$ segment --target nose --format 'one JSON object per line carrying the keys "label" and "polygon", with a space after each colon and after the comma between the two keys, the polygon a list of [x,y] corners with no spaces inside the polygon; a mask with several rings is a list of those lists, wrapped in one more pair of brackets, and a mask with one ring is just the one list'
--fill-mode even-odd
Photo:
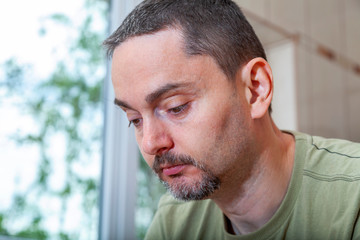
{"label": "nose", "polygon": [[159,120],[149,122],[149,120],[147,123],[143,122],[143,129],[141,143],[141,147],[143,151],[147,154],[152,155],[157,155],[165,152],[170,150],[174,145],[173,141],[170,134],[165,127]]}

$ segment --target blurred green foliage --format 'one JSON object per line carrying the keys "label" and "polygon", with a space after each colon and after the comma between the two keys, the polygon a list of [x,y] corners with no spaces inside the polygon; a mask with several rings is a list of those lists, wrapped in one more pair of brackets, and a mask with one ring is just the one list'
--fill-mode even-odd
{"label": "blurred green foliage", "polygon": [[[19,147],[26,145],[34,146],[38,149],[40,158],[38,162],[36,178],[25,191],[19,191],[14,193],[11,206],[7,209],[0,209],[0,234],[10,236],[32,239],[79,239],[81,235],[80,231],[96,232],[97,228],[98,214],[99,184],[100,178],[92,175],[84,175],[77,169],[79,165],[86,167],[92,165],[95,160],[100,167],[101,156],[102,132],[102,87],[105,77],[105,56],[101,44],[107,33],[107,27],[103,25],[101,32],[96,26],[98,19],[94,16],[100,16],[105,23],[109,5],[108,1],[96,0],[86,0],[84,8],[83,19],[81,25],[76,25],[71,18],[61,13],[54,14],[45,19],[38,32],[39,37],[45,38],[50,30],[45,23],[51,23],[51,28],[65,28],[68,32],[78,32],[76,37],[69,37],[69,43],[66,57],[54,60],[49,54],[49,61],[56,61],[56,67],[47,79],[34,79],[33,68],[32,64],[21,65],[15,58],[11,58],[1,65],[4,77],[0,81],[0,100],[4,101],[7,96],[16,97],[17,101],[14,106],[20,109],[23,114],[32,118],[36,124],[36,129],[30,132],[18,131],[9,140],[15,141]],[[60,134],[65,140],[66,146],[63,160],[65,164],[66,174],[65,181],[60,189],[53,189],[49,183],[51,177],[57,169],[55,169],[54,157],[51,153],[55,147],[53,139]],[[73,197],[82,196],[83,228],[78,232],[67,232],[64,226],[69,205]],[[60,201],[62,210],[58,218],[60,225],[59,231],[54,234],[43,228],[47,220],[44,211],[45,206],[40,206],[39,202],[44,199],[56,199]],[[17,222],[22,222],[22,228],[12,226]],[[97,235],[89,235],[92,239],[96,239]],[[99,156],[98,160],[93,156]]]}

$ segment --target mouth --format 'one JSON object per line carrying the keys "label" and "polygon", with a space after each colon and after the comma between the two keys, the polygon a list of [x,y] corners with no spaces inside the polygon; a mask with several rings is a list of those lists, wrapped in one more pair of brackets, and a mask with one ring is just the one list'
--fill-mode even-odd
{"label": "mouth", "polygon": [[166,166],[162,167],[162,171],[164,175],[169,176],[173,176],[178,174],[181,173],[186,166],[185,164],[179,164],[181,165],[176,165]]}

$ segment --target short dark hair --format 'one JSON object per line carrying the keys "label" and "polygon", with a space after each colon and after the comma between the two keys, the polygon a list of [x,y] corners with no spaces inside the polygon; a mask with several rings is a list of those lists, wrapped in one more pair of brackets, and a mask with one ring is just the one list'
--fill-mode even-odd
{"label": "short dark hair", "polygon": [[224,73],[231,79],[235,78],[236,73],[243,64],[256,57],[266,58],[265,52],[260,42],[253,29],[246,19],[239,7],[232,0],[145,0],[136,7],[125,19],[119,28],[104,41],[104,45],[107,49],[108,56],[112,56],[114,49],[129,38],[146,34],[151,34],[167,28],[179,28],[183,34],[186,53],[190,55],[208,55],[214,58],[217,63]]}

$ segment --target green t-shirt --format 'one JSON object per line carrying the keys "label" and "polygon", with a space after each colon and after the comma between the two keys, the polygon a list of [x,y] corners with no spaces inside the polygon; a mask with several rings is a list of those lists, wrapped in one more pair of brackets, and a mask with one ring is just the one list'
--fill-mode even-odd
{"label": "green t-shirt", "polygon": [[214,239],[218,240],[225,239],[290,239],[294,240],[301,239],[336,239],[340,240],[351,239],[360,239],[360,223],[359,219],[360,209],[360,144],[347,141],[314,137],[300,133],[292,132],[296,139],[295,162],[289,188],[283,201],[276,213],[264,226],[251,234],[239,236],[229,234],[225,229],[225,218],[221,211],[214,202],[210,200],[183,202],[176,200],[168,194],[164,195],[160,201],[158,210],[148,231],[145,239],[151,240],[196,239]]}

